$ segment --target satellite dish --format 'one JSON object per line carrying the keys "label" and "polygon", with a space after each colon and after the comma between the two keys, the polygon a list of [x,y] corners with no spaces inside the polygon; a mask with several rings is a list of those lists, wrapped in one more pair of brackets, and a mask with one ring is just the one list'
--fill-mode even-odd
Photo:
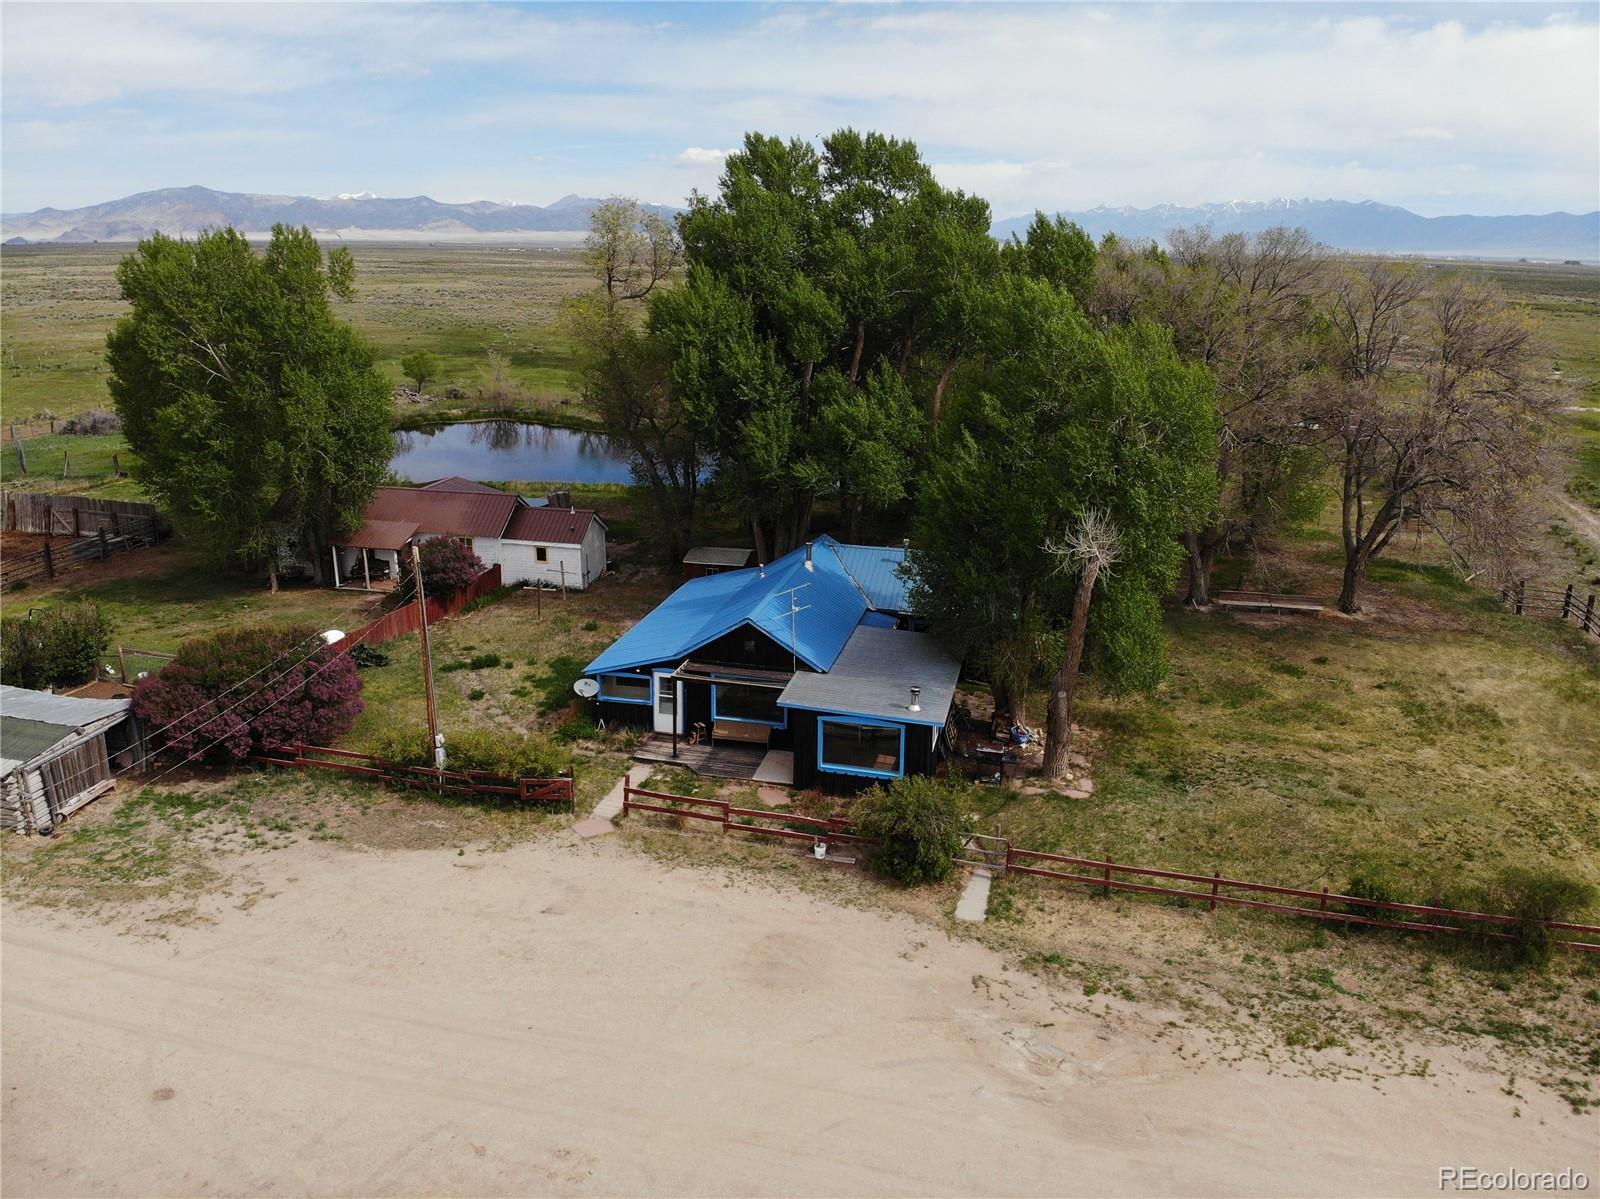
{"label": "satellite dish", "polygon": [[573,685],[574,692],[582,698],[594,698],[599,692],[599,682],[592,678],[584,677],[576,680]]}

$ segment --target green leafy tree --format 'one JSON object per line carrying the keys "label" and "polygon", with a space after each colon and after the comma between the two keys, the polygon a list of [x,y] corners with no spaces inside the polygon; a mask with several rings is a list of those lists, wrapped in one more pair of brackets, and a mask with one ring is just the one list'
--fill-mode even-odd
{"label": "green leafy tree", "polygon": [[424,392],[429,381],[437,379],[442,365],[436,355],[426,350],[418,350],[400,359],[401,370],[413,383],[418,392]]}
{"label": "green leafy tree", "polygon": [[334,314],[331,300],[353,295],[354,261],[342,247],[326,256],[309,231],[279,225],[262,255],[232,228],[205,233],[193,242],[154,235],[118,265],[120,293],[132,306],[108,338],[109,387],[128,440],[138,457],[135,474],[172,517],[179,530],[213,560],[265,565],[274,588],[286,543],[295,546],[321,578],[331,537],[358,524],[374,490],[384,479],[390,454],[390,388],[375,364],[375,350]]}
{"label": "green leafy tree", "polygon": [[[1001,711],[1013,711],[1025,692],[1050,678],[1052,695],[1045,753],[1052,763],[1064,764],[1070,736],[1071,690],[1077,682],[1075,643],[1102,685],[1112,690],[1148,689],[1166,670],[1159,598],[1171,584],[1181,553],[1178,538],[1188,513],[1215,501],[1213,383],[1205,369],[1180,361],[1165,330],[1141,323],[1103,333],[1092,327],[1068,294],[1042,279],[1013,275],[995,288],[981,318],[986,357],[969,371],[956,392],[921,493],[912,551],[914,602],[941,635],[987,670]],[[1114,550],[1092,575],[1069,546],[1092,519],[1113,532]]]}
{"label": "green leafy tree", "polygon": [[865,791],[852,807],[851,820],[860,834],[878,843],[873,855],[873,866],[884,875],[907,886],[940,881],[949,876],[963,841],[963,793],[948,781],[924,776],[907,776]]}
{"label": "green leafy tree", "polygon": [[1002,261],[1007,270],[1045,280],[1058,289],[1072,295],[1080,307],[1088,308],[1094,291],[1098,255],[1093,240],[1077,225],[1059,216],[1049,217],[1037,210],[1023,238],[1014,236],[1002,249]]}
{"label": "green leafy tree", "polygon": [[814,503],[823,493],[838,492],[847,524],[903,501],[912,488],[927,418],[974,339],[970,304],[999,269],[985,201],[940,187],[912,142],[846,129],[825,138],[819,149],[808,142],[748,134],[740,151],[729,157],[716,197],[694,196],[680,224],[689,269],[684,287],[652,298],[650,326],[667,356],[670,390],[704,439],[722,493],[749,520],[760,558],[778,556],[808,536]]}
{"label": "green leafy tree", "polygon": [[34,690],[77,685],[94,679],[110,644],[111,625],[109,617],[90,600],[61,604],[29,614],[7,615],[0,623],[0,680],[11,685]]}

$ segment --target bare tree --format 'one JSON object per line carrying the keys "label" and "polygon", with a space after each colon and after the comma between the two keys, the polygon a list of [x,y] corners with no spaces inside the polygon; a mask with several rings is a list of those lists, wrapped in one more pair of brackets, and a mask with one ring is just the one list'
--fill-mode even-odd
{"label": "bare tree", "polygon": [[677,269],[682,259],[682,246],[671,223],[659,215],[646,211],[636,199],[613,196],[598,206],[591,215],[591,227],[580,256],[599,279],[608,314],[614,314],[621,304],[645,298]]}
{"label": "bare tree", "polygon": [[1121,556],[1121,537],[1108,514],[1091,509],[1066,537],[1046,542],[1044,549],[1055,560],[1057,570],[1075,574],[1078,579],[1068,631],[1065,658],[1051,681],[1047,715],[1043,769],[1047,777],[1058,780],[1068,774],[1072,726],[1072,711],[1082,661],[1090,607],[1096,582],[1109,574]]}
{"label": "bare tree", "polygon": [[1172,231],[1166,258],[1112,244],[1104,249],[1095,302],[1101,319],[1113,323],[1143,317],[1171,326],[1179,353],[1210,368],[1217,383],[1219,436],[1217,470],[1222,487],[1216,510],[1193,513],[1183,537],[1189,578],[1186,602],[1199,607],[1209,603],[1209,581],[1217,556],[1229,546],[1254,541],[1302,510],[1316,464],[1302,421],[1303,386],[1314,361],[1315,302],[1329,263],[1328,253],[1302,229],[1272,228],[1250,237],[1243,234],[1214,235],[1207,226]]}
{"label": "bare tree", "polygon": [[1359,611],[1359,589],[1371,564],[1405,526],[1435,532],[1462,567],[1492,565],[1514,554],[1526,529],[1526,505],[1542,473],[1541,449],[1557,399],[1532,378],[1530,326],[1493,288],[1458,275],[1445,276],[1429,293],[1417,273],[1402,264],[1379,260],[1347,267],[1328,291],[1328,372],[1321,386],[1318,419],[1339,478],[1344,566],[1339,608],[1348,614]]}

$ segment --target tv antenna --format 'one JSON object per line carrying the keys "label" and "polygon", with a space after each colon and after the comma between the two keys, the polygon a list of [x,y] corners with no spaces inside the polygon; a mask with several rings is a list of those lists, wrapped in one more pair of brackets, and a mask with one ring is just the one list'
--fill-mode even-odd
{"label": "tv antenna", "polygon": [[799,605],[797,592],[810,586],[811,582],[806,582],[776,594],[785,595],[789,598],[789,612],[791,628],[791,670],[798,670],[797,637],[797,617],[800,612],[810,609],[811,605]]}

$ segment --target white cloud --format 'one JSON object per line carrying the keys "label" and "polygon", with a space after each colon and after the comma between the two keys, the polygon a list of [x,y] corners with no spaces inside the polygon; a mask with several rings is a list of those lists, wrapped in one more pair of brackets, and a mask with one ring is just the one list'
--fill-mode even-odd
{"label": "white cloud", "polygon": [[710,166],[720,166],[733,151],[698,147],[688,147],[675,156],[674,161],[681,165],[697,167]]}
{"label": "white cloud", "polygon": [[[248,135],[297,123],[351,159],[348,169],[374,179],[418,171],[382,135],[400,98],[419,95],[431,101],[423,118],[407,117],[408,144],[459,147],[530,129],[555,140],[574,133],[637,146],[625,162],[590,163],[567,172],[616,190],[676,201],[686,179],[703,186],[747,129],[814,138],[845,123],[915,138],[946,180],[988,196],[1001,216],[1042,208],[1311,194],[1427,205],[1432,196],[1499,211],[1600,206],[1600,29],[1593,7],[1557,13],[1530,6],[1482,10],[1465,5],[1327,10],[1319,6],[844,6],[717,9],[714,21],[660,10],[523,8],[506,5],[68,5],[8,4],[3,69],[7,143],[25,125],[17,161],[45,162],[39,123],[70,122],[75,154],[93,150],[92,123],[104,108],[129,112],[174,97],[236,112]],[[341,93],[347,115],[325,120],[328,89]],[[204,159],[174,169],[200,178]],[[359,120],[363,136],[340,139]]]}

